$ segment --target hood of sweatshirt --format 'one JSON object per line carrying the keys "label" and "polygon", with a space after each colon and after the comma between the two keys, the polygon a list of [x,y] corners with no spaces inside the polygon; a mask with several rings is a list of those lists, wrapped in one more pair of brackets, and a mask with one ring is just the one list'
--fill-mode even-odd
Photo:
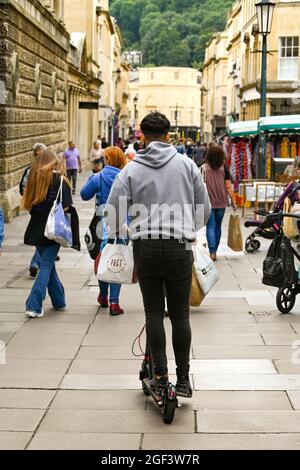
{"label": "hood of sweatshirt", "polygon": [[104,167],[104,168],[99,175],[100,175],[101,181],[101,193],[98,194],[97,200],[97,204],[101,204],[106,203],[107,200],[112,186],[117,176],[120,172],[120,170],[114,167],[108,165]]}
{"label": "hood of sweatshirt", "polygon": [[102,171],[101,173],[101,177],[105,184],[106,184],[110,189],[116,177],[120,172],[120,169],[107,165],[106,165]]}
{"label": "hood of sweatshirt", "polygon": [[170,162],[177,154],[176,148],[171,145],[157,141],[154,141],[145,149],[138,152],[134,158],[133,162],[156,169],[162,168]]}

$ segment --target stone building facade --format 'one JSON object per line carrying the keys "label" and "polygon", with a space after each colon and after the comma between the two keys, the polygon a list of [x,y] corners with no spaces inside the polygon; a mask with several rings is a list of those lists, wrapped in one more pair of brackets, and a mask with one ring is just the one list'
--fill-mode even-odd
{"label": "stone building facade", "polygon": [[63,22],[54,14],[62,11],[62,2],[55,2],[32,0],[0,0],[0,93],[0,202],[4,208],[7,220],[18,212],[20,204],[20,199],[18,191],[18,184],[24,170],[32,161],[32,147],[37,142],[43,142],[58,152],[63,151],[67,139],[66,128],[68,92],[67,81],[68,66],[67,59],[69,48],[69,35],[64,26]]}

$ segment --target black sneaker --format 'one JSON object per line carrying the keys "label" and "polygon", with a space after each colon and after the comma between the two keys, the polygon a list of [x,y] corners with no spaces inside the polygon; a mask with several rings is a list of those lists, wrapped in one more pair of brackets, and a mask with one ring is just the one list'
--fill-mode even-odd
{"label": "black sneaker", "polygon": [[155,394],[160,396],[163,395],[165,389],[169,383],[169,379],[167,375],[165,375],[160,377],[156,376],[150,381],[150,387],[151,389]]}
{"label": "black sneaker", "polygon": [[186,398],[192,398],[193,392],[190,381],[188,376],[183,376],[185,377],[178,377],[176,387],[176,392],[178,396]]}
{"label": "black sneaker", "polygon": [[29,273],[30,277],[32,278],[36,278],[36,277],[38,273],[38,268],[35,266],[30,266]]}

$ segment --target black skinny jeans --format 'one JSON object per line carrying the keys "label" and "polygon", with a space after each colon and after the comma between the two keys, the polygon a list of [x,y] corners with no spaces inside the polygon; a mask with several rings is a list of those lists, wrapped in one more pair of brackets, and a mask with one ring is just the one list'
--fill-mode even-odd
{"label": "black skinny jeans", "polygon": [[166,351],[166,337],[164,325],[165,305],[165,294],[166,292],[169,316],[172,324],[172,339],[177,369],[177,376],[187,376],[189,372],[189,361],[192,336],[190,322],[190,296],[192,277],[193,255],[192,251],[186,249],[186,244],[175,240],[139,240],[134,242],[134,256],[136,269],[143,297],[146,319],[146,327],[147,337],[154,363],[156,375],[165,375],[168,371],[168,367]]}

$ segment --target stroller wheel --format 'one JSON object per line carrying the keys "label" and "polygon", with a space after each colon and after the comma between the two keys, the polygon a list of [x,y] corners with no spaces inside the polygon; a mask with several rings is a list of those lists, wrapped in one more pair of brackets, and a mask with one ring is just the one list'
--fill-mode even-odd
{"label": "stroller wheel", "polygon": [[260,248],[261,247],[261,243],[257,240],[252,240],[248,239],[246,242],[245,249],[247,253],[253,253],[257,252]]}
{"label": "stroller wheel", "polygon": [[278,310],[283,314],[289,314],[292,310],[294,307],[296,299],[296,295],[294,289],[290,287],[286,288],[280,288],[277,293],[276,302]]}

